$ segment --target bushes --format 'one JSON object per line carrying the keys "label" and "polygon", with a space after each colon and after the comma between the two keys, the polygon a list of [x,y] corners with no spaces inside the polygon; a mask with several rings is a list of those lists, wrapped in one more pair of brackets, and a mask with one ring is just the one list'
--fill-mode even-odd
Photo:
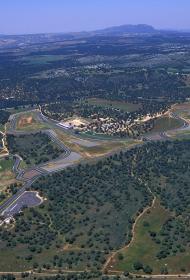
{"label": "bushes", "polygon": [[52,142],[50,138],[46,134],[42,133],[38,133],[34,134],[28,135],[23,135],[16,137],[12,135],[8,135],[7,137],[7,141],[9,150],[12,154],[14,154],[18,153],[23,159],[28,166],[39,164],[43,163],[56,158],[61,155],[64,151],[65,150],[60,149],[56,144]]}
{"label": "bushes", "polygon": [[10,112],[4,110],[0,110],[0,124],[5,125],[3,124],[7,123],[10,115]]}
{"label": "bushes", "polygon": [[[31,187],[49,199],[39,208],[27,210],[27,215],[18,215],[15,229],[8,233],[3,231],[0,233],[5,246],[14,246],[22,243],[26,246],[27,256],[39,254],[45,249],[50,250],[56,246],[60,248],[66,243],[72,248],[78,247],[78,251],[73,250],[71,254],[64,252],[56,258],[51,260],[50,266],[75,268],[79,266],[84,268],[87,263],[90,268],[100,269],[110,251],[118,249],[130,242],[132,226],[137,216],[146,206],[151,204],[153,197],[149,190],[160,195],[161,203],[171,209],[174,216],[166,222],[160,233],[149,232],[151,239],[161,247],[157,258],[164,258],[170,255],[185,251],[190,241],[188,223],[186,212],[189,204],[189,190],[188,185],[190,172],[187,166],[189,159],[190,141],[165,142],[150,143],[116,155],[111,156],[94,164],[81,164],[75,167],[39,179]],[[141,263],[135,263],[133,267],[137,270],[143,270],[150,274],[152,268]],[[182,215],[177,217],[175,215],[179,210],[180,206]],[[158,186],[164,179],[164,184],[160,190]],[[178,204],[183,196],[184,200],[181,205]],[[178,186],[178,180],[184,184]],[[175,182],[172,181],[175,173]],[[148,223],[143,226],[148,228]],[[175,240],[178,234],[179,239]]]}
{"label": "bushes", "polygon": [[134,263],[133,266],[136,271],[143,270],[143,272],[147,274],[151,274],[153,272],[152,268],[148,265],[144,265],[139,261],[138,261]]}

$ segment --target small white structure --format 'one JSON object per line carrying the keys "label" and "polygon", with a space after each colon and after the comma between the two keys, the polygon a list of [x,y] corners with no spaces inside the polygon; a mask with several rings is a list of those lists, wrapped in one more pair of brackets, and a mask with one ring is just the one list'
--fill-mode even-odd
{"label": "small white structure", "polygon": [[67,123],[58,123],[57,125],[65,129],[69,129],[73,128],[73,126]]}

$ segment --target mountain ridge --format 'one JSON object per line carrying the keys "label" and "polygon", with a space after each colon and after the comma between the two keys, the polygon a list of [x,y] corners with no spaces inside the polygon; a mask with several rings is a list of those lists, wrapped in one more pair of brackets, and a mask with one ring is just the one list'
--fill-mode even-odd
{"label": "mountain ridge", "polygon": [[159,32],[153,26],[145,24],[139,24],[135,25],[129,24],[123,24],[125,25],[114,26],[103,29],[97,30],[94,32],[96,33],[111,34],[120,35],[124,33],[152,33]]}
{"label": "mountain ridge", "polygon": [[121,33],[149,33],[159,31],[152,26],[147,24],[135,24],[137,25],[129,24],[124,24],[122,25],[111,26],[109,27],[103,28],[90,31],[84,31],[86,30],[75,32],[76,31],[70,32],[56,32],[42,33],[14,34],[5,34],[1,33],[0,36],[2,37],[13,36],[11,37],[24,36],[42,35],[46,36],[51,35],[58,35],[81,34],[86,35],[93,34],[97,34],[116,33],[114,34]]}

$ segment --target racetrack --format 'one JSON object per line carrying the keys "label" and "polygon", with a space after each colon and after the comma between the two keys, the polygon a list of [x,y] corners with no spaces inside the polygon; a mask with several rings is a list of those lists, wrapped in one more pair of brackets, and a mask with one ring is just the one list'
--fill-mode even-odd
{"label": "racetrack", "polygon": [[[6,200],[0,207],[0,215],[4,221],[5,220],[12,217],[16,214],[20,212],[24,207],[33,207],[39,205],[39,197],[36,196],[36,193],[30,192],[27,191],[35,180],[41,176],[44,176],[53,172],[57,172],[57,171],[65,168],[72,165],[81,158],[79,154],[75,153],[71,153],[70,149],[63,144],[59,139],[54,131],[50,129],[40,131],[43,133],[47,134],[50,139],[65,152],[60,156],[60,157],[45,164],[41,164],[28,169],[23,169],[25,170],[20,169],[20,165],[22,158],[18,155],[14,155],[15,162],[14,160],[13,170],[17,176],[16,178],[24,183],[21,189],[14,195]],[[9,119],[9,127],[7,133],[17,136],[27,134],[31,134],[39,131],[17,131],[16,128],[17,117],[23,113],[18,113],[20,114],[12,115]],[[41,116],[38,111],[34,110],[37,114],[40,120]]]}
{"label": "racetrack", "polygon": [[[56,159],[49,162],[38,165],[24,170],[20,169],[20,163],[23,159],[18,155],[14,155],[15,159],[13,170],[17,175],[17,179],[24,183],[22,187],[16,194],[9,198],[0,206],[0,216],[4,219],[12,217],[23,209],[23,207],[33,207],[39,205],[39,199],[40,198],[36,199],[34,194],[30,194],[27,190],[29,190],[34,181],[41,176],[45,176],[52,173],[62,170],[68,167],[76,164],[83,159],[82,158],[81,155],[77,153],[72,151],[59,139],[57,135],[53,129],[58,129],[67,133],[70,133],[62,127],[58,127],[57,124],[58,122],[50,119],[46,117],[38,110],[32,110],[32,112],[35,112],[36,116],[40,122],[44,122],[50,128],[42,130],[40,132],[47,134],[54,143],[64,150],[64,152],[61,156]],[[15,136],[34,133],[39,132],[39,131],[21,131],[16,130],[17,117],[23,113],[18,113],[20,114],[11,115],[9,119],[9,127],[7,131],[8,134],[14,134]],[[163,141],[171,139],[166,130],[166,132],[155,133],[151,134],[144,138],[145,141]],[[76,140],[76,142],[88,147],[93,147],[100,144],[98,141],[93,141],[83,139],[78,137]],[[190,128],[190,124],[184,119],[172,112],[169,114],[174,118],[183,120],[183,126],[177,129],[171,130],[173,132]]]}

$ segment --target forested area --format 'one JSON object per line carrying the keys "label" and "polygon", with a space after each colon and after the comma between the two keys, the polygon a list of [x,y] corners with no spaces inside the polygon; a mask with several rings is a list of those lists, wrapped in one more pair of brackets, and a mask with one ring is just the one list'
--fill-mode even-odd
{"label": "forested area", "polygon": [[64,151],[63,149],[59,148],[56,144],[52,142],[49,136],[44,133],[34,133],[36,134],[24,135],[17,136],[11,135],[7,135],[7,142],[8,148],[11,154],[19,154],[27,165],[29,166],[38,164],[46,162],[50,160],[55,159],[61,155]]}
{"label": "forested area", "polygon": [[[159,234],[150,233],[152,238],[160,247],[160,252],[157,256],[158,259],[184,252],[189,249],[190,241],[189,237],[188,208],[190,201],[189,187],[188,189],[190,171],[189,161],[190,140],[148,143],[130,150],[113,155],[94,164],[84,164],[59,172],[59,176],[55,174],[40,178],[31,188],[39,191],[41,195],[47,197],[47,201],[37,208],[27,210],[23,213],[18,215],[15,228],[8,232],[1,229],[0,234],[1,239],[0,248],[4,250],[15,250],[21,243],[25,251],[24,257],[18,254],[17,259],[28,263],[37,269],[43,267],[47,269],[55,268],[72,269],[95,269],[100,270],[108,255],[112,250],[116,250],[131,242],[131,229],[136,217],[142,212],[144,208],[151,204],[154,196],[159,198],[163,207],[169,210],[172,216],[164,224]],[[47,250],[54,256],[46,261],[40,258]]]}
{"label": "forested area", "polygon": [[[55,276],[45,276],[47,277],[41,276],[31,276],[31,274],[27,272],[21,274],[21,278],[24,279],[29,280],[27,279],[36,280],[108,280],[133,279],[133,276],[129,275],[129,278],[127,274],[125,278],[120,276],[110,276],[102,275],[102,273],[100,272],[93,272],[75,273],[63,274],[59,274]],[[0,276],[0,280],[16,280],[16,277],[12,274],[6,274],[8,275],[4,275]]]}
{"label": "forested area", "polygon": [[58,44],[56,47],[53,43],[27,46],[24,53],[20,49],[15,47],[8,52],[7,50],[1,50],[0,57],[0,82],[1,108],[8,106],[13,107],[19,105],[42,103],[70,100],[77,100],[86,97],[102,97],[115,100],[115,99],[133,101],[137,101],[141,98],[146,99],[163,99],[167,103],[185,100],[190,94],[189,88],[186,82],[189,66],[189,47],[188,49],[189,35],[180,36],[175,34],[167,34],[151,35],[149,38],[141,36],[131,36],[127,39],[119,36],[96,36],[89,38],[85,38],[85,41],[78,40],[72,41],[67,45]]}
{"label": "forested area", "polygon": [[[162,210],[168,212],[166,218],[158,231],[150,230],[151,226],[145,222],[143,226],[151,240],[157,249],[155,265],[161,261],[166,263],[169,258],[187,255],[186,261],[189,265],[190,231],[189,215],[190,195],[189,181],[190,175],[190,140],[146,143],[94,162],[84,163],[38,179],[30,188],[36,191],[45,199],[39,207],[25,209],[15,217],[7,227],[0,227],[0,252],[2,270],[9,268],[22,271],[33,269],[37,271],[85,270],[94,271],[90,273],[72,274],[51,277],[47,280],[86,279],[97,279],[108,280],[107,276],[102,276],[100,272],[110,254],[129,244],[132,239],[133,226],[136,219],[156,198]],[[42,112],[49,117],[59,120],[75,117],[84,118],[85,124],[79,122],[82,130],[76,130],[77,134],[83,133],[100,134],[105,133],[110,136],[129,137],[144,139],[141,135],[153,129],[158,114],[162,115],[175,103],[185,102],[190,96],[190,63],[189,34],[168,33],[145,36],[95,36],[63,42],[35,43],[7,49],[0,48],[0,110],[0,124],[5,124],[11,114],[4,108],[38,104],[42,105]],[[45,134],[37,133],[36,134],[15,136],[7,135],[6,139],[10,153],[20,155],[28,167],[55,159],[65,152]],[[91,98],[107,101],[114,104],[117,102],[130,104],[135,109],[129,110],[117,107],[96,105],[90,102]],[[131,265],[135,271],[151,274],[154,268],[137,260]],[[10,194],[15,194],[19,186],[15,184],[9,187]],[[0,280],[14,280],[14,275],[1,276]],[[179,267],[185,272],[190,269],[184,265]],[[22,277],[27,279],[28,275],[22,273]],[[117,258],[125,258],[120,253]],[[162,274],[167,274],[165,266]],[[45,276],[38,279],[45,280]]]}
{"label": "forested area", "polygon": [[[147,132],[151,131],[154,127],[155,119],[157,114],[163,115],[170,107],[171,103],[164,102],[148,101],[132,101],[135,103],[128,103],[136,105],[138,109],[128,112],[124,110],[114,107],[114,105],[110,107],[94,105],[88,103],[88,100],[80,102],[71,102],[51,103],[51,104],[42,106],[43,114],[51,118],[58,120],[67,120],[67,118],[78,117],[86,118],[89,122],[87,126],[81,125],[81,130],[87,132],[87,131],[91,132],[107,134],[114,136],[125,137],[131,137],[135,138]],[[142,119],[148,115],[151,119],[145,122],[141,122]],[[112,103],[112,100],[108,100],[108,102]],[[107,130],[105,130],[105,126],[107,126]],[[114,102],[118,102],[115,99]]]}
{"label": "forested area", "polygon": [[[133,103],[139,109],[135,109],[129,112],[127,110],[123,110],[115,107],[114,105],[110,106],[101,106],[89,104],[88,100],[81,102],[70,102],[64,101],[66,102],[53,103],[46,105],[42,106],[43,113],[55,119],[60,120],[66,119],[72,117],[76,115],[86,118],[93,118],[93,116],[100,118],[112,117],[118,121],[129,121],[129,123],[133,123],[134,119],[137,119],[149,114],[152,116],[156,113],[163,113],[166,111],[170,104],[166,104],[165,102],[155,102],[152,100],[145,102],[141,101],[137,101]],[[112,99],[109,99],[108,102],[112,103]]]}
{"label": "forested area", "polygon": [[10,113],[9,112],[4,110],[0,110],[0,124],[5,125],[3,124],[7,123],[8,119],[9,119]]}

